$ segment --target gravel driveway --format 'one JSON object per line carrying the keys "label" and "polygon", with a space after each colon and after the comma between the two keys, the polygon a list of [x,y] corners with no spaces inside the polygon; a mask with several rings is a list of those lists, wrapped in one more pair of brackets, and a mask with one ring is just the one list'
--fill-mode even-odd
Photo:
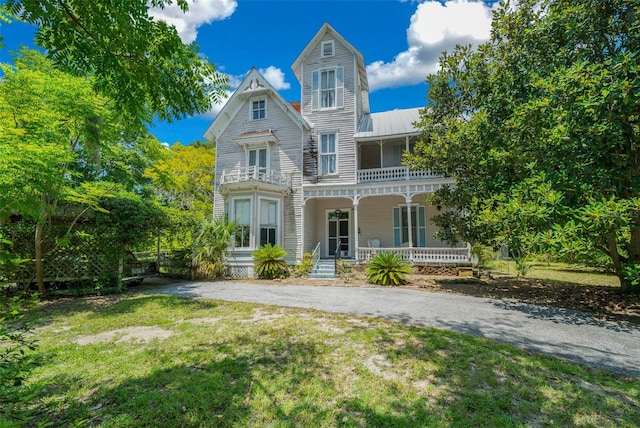
{"label": "gravel driveway", "polygon": [[176,296],[259,303],[302,308],[309,308],[324,311],[378,317],[409,324],[439,328],[473,335],[511,344],[528,350],[546,353],[569,360],[602,368],[640,379],[640,328],[629,324],[601,321],[588,314],[571,310],[475,297],[392,288],[279,285],[269,285],[220,281],[216,282],[186,282],[163,286],[145,291],[150,294],[168,294]]}

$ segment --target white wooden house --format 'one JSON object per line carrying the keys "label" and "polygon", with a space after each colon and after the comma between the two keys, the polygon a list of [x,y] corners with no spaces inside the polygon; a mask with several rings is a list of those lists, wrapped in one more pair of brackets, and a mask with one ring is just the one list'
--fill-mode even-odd
{"label": "white wooden house", "polygon": [[437,227],[429,220],[438,210],[424,201],[426,196],[452,180],[424,171],[411,171],[402,165],[402,153],[413,150],[420,132],[413,124],[419,120],[419,108],[370,113],[367,76],[363,55],[328,24],[324,24],[291,66],[301,86],[300,103],[288,103],[256,69],[251,70],[205,133],[205,139],[216,142],[215,215],[226,215],[237,223],[237,233],[228,259],[233,276],[251,276],[253,263],[251,252],[263,244],[272,243],[285,247],[291,264],[301,259],[305,252],[315,252],[322,258],[334,257],[339,244],[339,257],[366,261],[374,251],[395,251],[414,264],[463,264],[469,261],[468,247],[453,248],[433,237]]}

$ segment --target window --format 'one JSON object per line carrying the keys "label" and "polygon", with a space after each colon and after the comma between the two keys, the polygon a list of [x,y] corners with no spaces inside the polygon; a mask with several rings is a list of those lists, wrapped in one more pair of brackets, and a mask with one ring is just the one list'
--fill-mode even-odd
{"label": "window", "polygon": [[340,108],[344,107],[344,67],[334,68],[314,71],[312,74],[312,110],[325,109]]}
{"label": "window", "polygon": [[260,199],[260,212],[259,216],[260,220],[260,240],[259,245],[261,246],[267,244],[278,245],[278,200]]}
{"label": "window", "polygon": [[337,173],[337,167],[336,133],[319,134],[320,140],[320,175],[328,175]]}
{"label": "window", "polygon": [[250,238],[251,240],[251,199],[247,198],[242,199],[233,199],[233,210],[232,217],[236,226],[234,236],[234,243],[236,248],[251,248]]}
{"label": "window", "polygon": [[259,100],[253,100],[251,103],[251,120],[258,120],[266,118],[266,99],[261,99]]}
{"label": "window", "polygon": [[[424,206],[411,206],[411,240],[414,247],[426,247],[426,227],[425,210]],[[401,246],[409,243],[409,231],[407,213],[407,206],[393,207],[393,224],[394,246]]]}
{"label": "window", "polygon": [[266,147],[259,148],[253,148],[248,150],[248,154],[247,165],[249,168],[249,173],[255,172],[259,174],[263,174],[267,172],[268,158],[268,152]]}
{"label": "window", "polygon": [[329,57],[334,55],[334,44],[333,40],[329,41],[326,41],[322,42],[321,49],[321,56],[324,57]]}

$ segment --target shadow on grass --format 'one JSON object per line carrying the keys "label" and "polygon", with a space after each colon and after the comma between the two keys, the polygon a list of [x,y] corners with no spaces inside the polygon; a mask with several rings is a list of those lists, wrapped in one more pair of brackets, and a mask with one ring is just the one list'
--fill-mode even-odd
{"label": "shadow on grass", "polygon": [[217,304],[211,301],[196,300],[164,295],[133,296],[128,295],[109,295],[92,297],[68,298],[44,302],[41,307],[30,312],[27,316],[26,320],[32,328],[43,327],[59,319],[79,314],[88,314],[92,318],[106,318],[120,316],[127,313],[134,313],[150,304],[156,304],[162,307],[171,308],[183,308],[202,309],[215,308]]}
{"label": "shadow on grass", "polygon": [[[631,349],[637,348],[633,345],[637,340],[637,331],[632,329],[624,330],[618,330],[617,324],[606,324],[610,329],[629,334],[617,339],[629,344],[627,352],[611,351],[597,345],[598,341],[594,342],[594,346],[587,346],[560,340],[538,340],[529,336],[520,334],[520,324],[507,318],[501,319],[494,317],[485,318],[478,316],[474,322],[458,321],[450,319],[436,319],[428,322],[409,313],[387,314],[367,314],[370,315],[409,325],[426,325],[451,331],[488,339],[512,345],[527,350],[546,354],[582,364],[603,369],[615,373],[640,379],[640,368],[635,364],[636,360]],[[562,310],[540,308],[534,305],[527,305],[521,306],[514,302],[515,307],[510,307],[504,302],[496,302],[495,305],[505,305],[503,309],[516,310],[528,310],[528,316],[544,318],[553,314],[560,319],[561,323],[582,325],[564,314]],[[582,320],[590,326],[601,327],[600,322],[585,314],[576,313],[577,320]],[[622,342],[614,344],[619,346]]]}
{"label": "shadow on grass", "polygon": [[[620,405],[621,400],[601,385],[590,385],[590,371],[547,357],[532,356],[526,352],[480,339],[432,329],[408,327],[405,335],[399,327],[350,324],[351,329],[343,329],[338,340],[347,344],[355,355],[335,368],[332,348],[324,344],[325,334],[298,334],[304,320],[300,319],[296,325],[274,329],[268,324],[256,323],[231,339],[220,338],[213,342],[205,335],[187,347],[171,351],[159,344],[145,347],[144,358],[158,361],[157,370],[116,380],[107,373],[98,381],[68,371],[33,386],[31,391],[43,405],[36,421],[49,422],[54,426],[236,426],[323,427],[346,426],[477,426],[574,425],[576,415],[600,412],[609,426],[618,419],[622,425],[632,426],[633,417],[640,414],[635,402]],[[382,354],[389,366],[381,366],[383,373],[366,367],[363,360]],[[406,368],[425,363],[427,368],[411,371],[412,377],[404,377]],[[570,378],[579,379],[585,386],[575,385]],[[629,406],[636,406],[634,411],[624,415]],[[261,328],[270,333],[261,336]]]}

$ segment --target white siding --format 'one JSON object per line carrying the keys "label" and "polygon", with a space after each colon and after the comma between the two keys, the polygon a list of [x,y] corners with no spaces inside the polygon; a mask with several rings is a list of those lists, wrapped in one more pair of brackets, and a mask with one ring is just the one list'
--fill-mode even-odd
{"label": "white siding", "polygon": [[[321,57],[321,43],[318,43],[309,55],[303,64],[302,71],[302,97],[301,104],[302,114],[314,124],[313,137],[319,146],[318,133],[338,132],[338,174],[334,176],[317,176],[318,184],[343,183],[356,183],[356,149],[353,137],[355,132],[356,114],[356,90],[356,77],[354,55],[336,40],[335,45],[335,55],[331,57]],[[313,111],[311,98],[312,88],[312,74],[315,70],[334,66],[344,68],[344,108]],[[311,178],[307,178],[306,183],[311,184],[317,182]],[[321,41],[332,40],[331,36],[327,35]]]}
{"label": "white siding", "polygon": [[[234,141],[243,133],[271,129],[279,143],[269,145],[269,168],[291,176],[293,192],[291,195],[281,195],[281,219],[280,242],[288,254],[288,261],[292,263],[301,256],[302,248],[301,209],[302,194],[301,190],[302,174],[302,150],[303,132],[298,125],[281,109],[272,96],[267,96],[267,117],[263,120],[250,120],[251,98],[246,99],[239,111],[231,120],[224,132],[217,140],[216,165],[216,176],[215,213],[218,217],[225,213],[224,199],[218,191],[223,170],[246,167],[246,156],[245,149]],[[271,196],[277,195],[259,190],[259,194]]]}

